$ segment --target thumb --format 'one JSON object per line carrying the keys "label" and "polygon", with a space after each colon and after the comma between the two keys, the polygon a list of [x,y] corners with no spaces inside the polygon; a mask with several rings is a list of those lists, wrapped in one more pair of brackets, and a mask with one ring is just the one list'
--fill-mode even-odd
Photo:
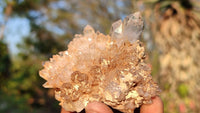
{"label": "thumb", "polygon": [[142,105],[140,111],[141,109],[141,113],[163,113],[164,112],[163,109],[163,103],[161,99],[159,98],[161,97],[156,96],[158,97],[154,97],[153,99],[153,103],[148,105]]}
{"label": "thumb", "polygon": [[103,103],[99,102],[92,102],[88,104],[85,109],[86,113],[113,113],[113,112],[108,106]]}

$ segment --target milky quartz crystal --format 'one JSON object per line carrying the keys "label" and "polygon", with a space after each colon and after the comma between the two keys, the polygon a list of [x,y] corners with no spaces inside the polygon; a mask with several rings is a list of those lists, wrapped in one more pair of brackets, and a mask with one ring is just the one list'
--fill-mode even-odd
{"label": "milky quartz crystal", "polygon": [[44,85],[45,88],[55,88],[55,98],[59,101],[61,106],[67,111],[74,111],[79,112],[83,110],[89,102],[96,101],[104,103],[112,107],[113,108],[126,113],[131,113],[135,111],[133,110],[143,104],[149,104],[152,102],[151,98],[159,94],[160,91],[157,84],[152,80],[151,71],[150,65],[144,62],[145,58],[145,53],[144,48],[139,40],[137,40],[140,36],[142,32],[143,26],[143,22],[139,12],[132,14],[125,18],[124,21],[119,20],[112,24],[110,35],[105,35],[99,32],[95,32],[91,26],[86,26],[82,34],[75,35],[75,38],[69,43],[68,50],[61,52],[57,55],[53,55],[53,58],[50,58],[50,61],[45,62],[44,69],[40,71],[40,76],[48,81]]}

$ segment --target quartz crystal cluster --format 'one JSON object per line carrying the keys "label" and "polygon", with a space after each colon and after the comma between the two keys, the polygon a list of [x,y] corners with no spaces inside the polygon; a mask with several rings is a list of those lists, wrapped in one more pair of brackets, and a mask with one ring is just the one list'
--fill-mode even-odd
{"label": "quartz crystal cluster", "polygon": [[79,112],[83,110],[89,102],[96,101],[102,102],[114,108],[126,113],[132,113],[134,110],[136,108],[143,104],[148,104],[152,103],[151,98],[159,94],[160,91],[157,84],[152,80],[151,71],[150,65],[149,65],[144,62],[145,58],[145,53],[144,48],[139,40],[136,40],[140,37],[143,27],[143,22],[141,18],[140,13],[137,12],[125,18],[123,22],[121,20],[116,22],[112,25],[110,35],[105,35],[101,33],[97,32],[90,26],[86,26],[82,34],[75,35],[75,38],[70,43],[67,50],[59,53],[58,55],[54,55],[49,61],[45,62],[44,69],[40,71],[40,76],[48,81],[44,85],[45,88],[55,88],[55,98],[59,101],[61,106],[67,111],[74,111]]}

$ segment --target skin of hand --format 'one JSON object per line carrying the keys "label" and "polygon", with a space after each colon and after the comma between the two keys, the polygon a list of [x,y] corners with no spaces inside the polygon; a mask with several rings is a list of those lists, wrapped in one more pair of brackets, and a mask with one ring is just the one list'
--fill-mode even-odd
{"label": "skin of hand", "polygon": [[[161,99],[159,99],[161,98],[157,96],[157,97],[152,98],[153,102],[154,103],[150,104],[142,105],[140,109],[140,113],[161,113],[165,112],[162,110],[164,109],[163,107],[163,103]],[[113,111],[106,105],[102,103],[98,102],[92,102],[88,104],[85,109],[86,113],[113,113]],[[71,112],[65,111],[62,107],[61,113],[73,113]]]}

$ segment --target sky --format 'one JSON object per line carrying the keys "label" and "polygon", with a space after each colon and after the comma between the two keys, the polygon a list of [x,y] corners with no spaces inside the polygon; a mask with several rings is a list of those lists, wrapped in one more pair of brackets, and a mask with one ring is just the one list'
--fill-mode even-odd
{"label": "sky", "polygon": [[7,21],[4,34],[4,39],[9,46],[8,46],[11,53],[14,54],[18,53],[19,51],[17,47],[15,46],[19,43],[22,42],[22,38],[28,36],[30,32],[30,23],[28,19],[20,17],[13,17],[15,18],[11,18]]}
{"label": "sky", "polygon": [[3,39],[8,45],[8,46],[10,53],[15,54],[19,52],[18,48],[15,46],[22,41],[22,38],[28,36],[30,32],[30,23],[28,19],[21,17],[15,17],[9,18],[7,22],[5,22],[3,12],[3,8],[5,7],[5,3],[1,0],[0,1],[0,29],[3,26],[5,26],[4,35],[4,39]]}

